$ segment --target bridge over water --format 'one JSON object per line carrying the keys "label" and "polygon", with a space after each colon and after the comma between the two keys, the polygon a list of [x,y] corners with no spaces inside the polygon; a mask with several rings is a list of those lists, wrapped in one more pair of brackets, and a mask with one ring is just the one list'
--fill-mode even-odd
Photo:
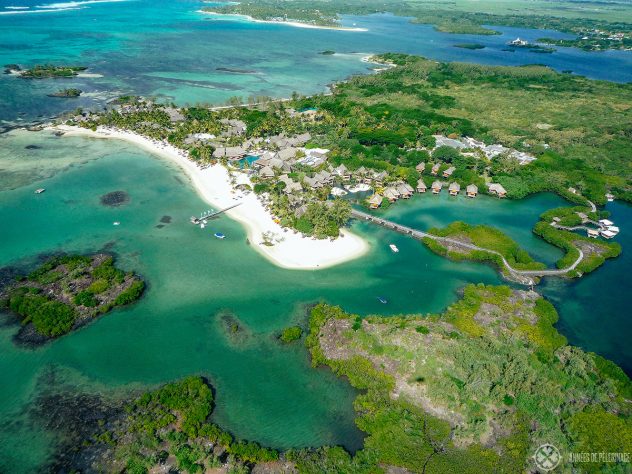
{"label": "bridge over water", "polygon": [[351,216],[357,219],[367,221],[420,240],[424,238],[428,238],[439,242],[445,244],[470,250],[482,251],[499,256],[502,261],[504,266],[512,278],[517,282],[528,285],[533,285],[535,282],[532,277],[553,276],[562,276],[575,269],[584,258],[582,250],[578,248],[579,253],[579,257],[573,264],[566,268],[560,269],[522,270],[512,268],[503,255],[494,250],[484,248],[471,244],[447,237],[443,237],[432,234],[387,220],[356,209],[352,209]]}

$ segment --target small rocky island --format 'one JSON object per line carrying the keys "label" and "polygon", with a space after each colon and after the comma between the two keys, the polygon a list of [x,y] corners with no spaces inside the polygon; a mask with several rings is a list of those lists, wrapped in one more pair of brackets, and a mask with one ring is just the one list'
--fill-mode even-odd
{"label": "small rocky island", "polygon": [[77,76],[81,71],[85,71],[88,67],[80,66],[58,66],[47,64],[45,65],[36,65],[30,69],[23,69],[25,70],[18,69],[19,77],[23,78],[32,79],[57,78],[68,78]]}
{"label": "small rocky island", "polygon": [[22,327],[15,337],[15,342],[22,345],[36,346],[75,330],[118,306],[130,304],[140,298],[145,287],[144,282],[140,277],[130,272],[126,273],[116,267],[111,256],[99,253],[91,256],[71,255],[53,257],[26,276],[18,277],[14,283],[0,289],[0,310],[5,309],[17,316],[21,323]]}
{"label": "small rocky island", "polygon": [[47,95],[48,97],[67,98],[76,98],[80,96],[82,92],[80,89],[72,88],[68,88],[66,89],[62,89],[54,93],[48,94]]}

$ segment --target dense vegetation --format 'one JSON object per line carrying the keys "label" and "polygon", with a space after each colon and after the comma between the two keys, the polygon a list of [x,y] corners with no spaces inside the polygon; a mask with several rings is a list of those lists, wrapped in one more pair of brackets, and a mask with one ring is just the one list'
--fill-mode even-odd
{"label": "dense vegetation", "polygon": [[[322,144],[334,147],[333,159],[353,169],[362,165],[390,171],[414,180],[418,177],[413,168],[419,161],[432,162],[423,151],[404,151],[416,146],[432,146],[432,134],[451,136],[468,136],[535,154],[539,159],[523,167],[513,158],[501,155],[489,161],[458,153],[452,163],[457,169],[453,176],[463,186],[472,182],[479,184],[481,175],[501,183],[510,197],[519,198],[539,191],[554,191],[579,204],[586,203],[584,196],[596,203],[605,203],[605,192],[611,190],[618,198],[632,200],[632,172],[626,157],[629,152],[629,132],[632,121],[630,107],[622,104],[632,103],[632,86],[595,81],[557,73],[543,66],[494,67],[455,63],[439,63],[407,55],[386,54],[379,57],[398,66],[378,75],[357,77],[336,87],[334,96],[320,96],[302,101],[301,105],[318,107],[332,114],[340,125],[337,143],[327,140]],[[367,134],[382,139],[379,144],[366,138]],[[432,155],[432,161],[444,162],[443,158]],[[568,193],[569,186],[577,189],[579,194]]]}
{"label": "dense vegetation", "polygon": [[78,73],[87,69],[87,67],[79,66],[57,66],[49,64],[44,65],[37,65],[29,69],[21,71],[19,75],[23,78],[35,79],[54,78],[66,78],[78,75]]}
{"label": "dense vegetation", "polygon": [[[500,34],[492,25],[562,31],[576,35],[574,39],[562,40],[564,46],[575,46],[589,50],[612,49],[625,49],[632,46],[632,17],[627,9],[613,2],[598,2],[597,14],[577,5],[585,2],[519,2],[495,2],[484,4],[480,2],[461,2],[450,4],[412,0],[404,1],[364,0],[328,1],[288,0],[281,2],[273,0],[258,0],[211,7],[206,10],[232,14],[242,14],[265,20],[294,20],[326,26],[338,26],[338,14],[362,15],[387,12],[406,17],[413,17],[414,22],[435,25],[436,30],[448,33],[491,35]],[[558,42],[558,40],[542,39],[546,41]]]}
{"label": "dense vegetation", "polygon": [[61,336],[116,307],[131,303],[140,297],[144,289],[144,282],[132,273],[126,273],[115,267],[113,258],[102,254],[92,256],[70,255],[51,258],[27,276],[18,278],[17,282],[0,291],[0,306],[6,307],[20,317],[23,328],[27,329],[32,325],[37,335],[49,338]]}
{"label": "dense vegetation", "polygon": [[567,345],[565,338],[554,329],[558,316],[553,306],[536,293],[481,285],[467,285],[462,298],[440,315],[360,318],[334,306],[319,304],[312,310],[307,341],[314,367],[325,364],[363,392],[355,400],[357,426],[367,434],[363,448],[353,456],[340,447],[294,449],[281,453],[249,441],[237,440],[209,420],[213,410],[213,390],[202,377],[192,376],[139,395],[126,405],[122,416],[98,421],[98,428],[81,446],[94,471],[140,473],[175,470],[194,474],[219,468],[222,472],[378,473],[404,468],[411,472],[438,473],[453,472],[477,474],[491,472],[512,474],[532,469],[533,450],[545,442],[555,444],[564,456],[564,469],[580,468],[585,472],[625,472],[625,465],[601,462],[571,466],[567,452],[629,452],[632,447],[631,407],[626,401],[632,394],[632,382],[618,366],[598,356]]}
{"label": "dense vegetation", "polygon": [[101,448],[105,450],[92,466],[96,471],[123,472],[134,474],[148,473],[152,468],[171,466],[179,472],[195,473],[208,472],[207,469],[224,467],[230,472],[238,473],[249,472],[249,467],[257,463],[278,460],[278,451],[261,447],[257,443],[234,439],[230,434],[209,421],[213,408],[213,394],[211,388],[201,377],[192,376],[145,393],[127,404],[123,418],[102,429],[91,440],[84,442],[84,449]]}
{"label": "dense vegetation", "polygon": [[[421,162],[456,166],[452,178],[463,186],[474,183],[485,193],[485,180],[499,181],[513,198],[521,198],[531,193],[553,191],[578,204],[585,204],[587,198],[598,204],[604,203],[606,191],[621,199],[632,200],[632,173],[628,160],[631,120],[632,86],[591,80],[559,73],[543,66],[495,67],[455,63],[439,63],[412,56],[385,54],[378,59],[399,66],[377,75],[356,77],[336,87],[332,96],[297,97],[287,105],[299,109],[311,107],[318,109],[323,118],[313,124],[291,119],[284,111],[287,104],[267,104],[257,110],[243,108],[215,113],[199,106],[183,110],[187,120],[178,124],[170,123],[168,114],[159,108],[148,108],[137,113],[124,115],[114,111],[100,118],[94,125],[107,124],[131,129],[155,138],[167,139],[174,145],[189,149],[194,160],[210,161],[213,148],[184,144],[185,137],[193,133],[221,133],[221,118],[238,118],[248,124],[247,137],[264,137],[283,132],[289,135],[308,131],[314,136],[313,145],[331,149],[330,162],[335,165],[342,163],[351,170],[361,167],[387,172],[392,180],[402,179],[414,187],[419,176],[414,167]],[[470,136],[489,144],[496,143],[535,155],[539,159],[522,167],[515,158],[501,155],[489,160],[476,154],[446,153],[439,149],[428,152],[435,144],[434,133],[453,137]],[[576,188],[578,194],[569,193],[568,187]],[[243,136],[229,139],[238,144]],[[271,189],[280,194],[283,189]]]}
{"label": "dense vegetation", "polygon": [[48,94],[49,97],[68,98],[75,98],[80,96],[82,92],[80,89],[72,88],[68,88],[66,89],[62,89],[54,93]]}
{"label": "dense vegetation", "polygon": [[[440,63],[409,55],[383,54],[375,60],[394,66],[376,75],[355,77],[334,87],[333,94],[302,97],[295,95],[288,102],[263,101],[250,107],[238,107],[215,111],[199,106],[178,110],[131,97],[119,99],[123,110],[111,110],[104,114],[80,117],[82,126],[115,125],[187,149],[192,159],[204,164],[228,160],[212,158],[215,147],[240,145],[283,133],[288,136],[309,132],[311,138],[305,146],[330,150],[327,161],[317,167],[294,164],[283,179],[302,184],[299,192],[288,192],[278,170],[271,179],[252,175],[253,192],[262,195],[266,206],[281,225],[318,238],[337,237],[351,214],[348,201],[328,199],[332,187],[357,183],[382,171],[386,177],[372,187],[379,195],[393,183],[404,182],[415,188],[420,177],[429,185],[431,165],[438,164],[438,177],[449,168],[455,168],[449,179],[463,188],[473,183],[484,194],[490,182],[502,184],[510,198],[521,198],[533,193],[551,191],[578,205],[603,204],[609,191],[619,199],[632,201],[632,169],[628,160],[632,114],[632,85],[590,80],[556,72],[543,66],[497,67],[455,63]],[[538,224],[534,232],[567,252],[557,265],[563,268],[579,258],[579,247],[588,256],[577,270],[577,275],[590,271],[621,251],[615,246],[587,239]],[[188,140],[197,133],[222,135],[226,119],[240,120],[247,125],[243,134],[222,137],[220,144]],[[338,165],[345,165],[351,176],[344,183],[339,176],[324,187],[311,188],[305,180]],[[506,258],[528,269],[537,263],[521,259],[526,255],[508,251]],[[488,145],[504,145],[503,151],[493,155],[465,137],[470,137]],[[520,164],[515,153],[527,153],[537,159],[528,164]],[[317,117],[306,121],[295,111],[315,110]],[[462,140],[458,149],[448,145],[440,136]],[[480,253],[475,258],[494,261],[489,253]],[[181,115],[181,119],[172,120],[173,111]],[[264,243],[274,244],[273,239],[264,236]],[[436,147],[439,136],[445,144]]]}
{"label": "dense vegetation", "polygon": [[565,255],[556,262],[557,268],[566,268],[578,259],[580,255],[578,249],[582,250],[584,258],[573,272],[571,272],[571,276],[575,276],[591,272],[603,264],[607,258],[613,258],[619,255],[621,251],[621,246],[615,242],[603,242],[570,232],[557,229],[544,221],[540,221],[534,227],[533,232],[551,244],[557,246],[565,251]]}
{"label": "dense vegetation", "polygon": [[291,326],[283,329],[279,337],[279,340],[287,344],[295,341],[300,339],[303,333],[302,327],[298,326]]}
{"label": "dense vegetation", "polygon": [[[511,267],[517,270],[536,270],[545,268],[544,264],[537,262],[523,249],[514,241],[501,231],[492,227],[484,225],[473,226],[463,222],[457,221],[442,229],[433,228],[429,230],[430,234],[449,238],[498,252],[504,257]],[[482,261],[490,261],[496,264],[502,272],[506,268],[499,256],[491,253],[455,247],[427,238],[423,241],[435,252],[456,259],[468,259]]]}
{"label": "dense vegetation", "polygon": [[[542,214],[541,219],[534,227],[533,232],[551,244],[563,250],[564,254],[556,263],[557,268],[566,269],[579,259],[581,249],[583,258],[576,268],[565,273],[569,277],[576,277],[593,271],[604,263],[606,259],[617,257],[621,251],[621,247],[618,243],[592,239],[573,232],[557,228],[551,225],[554,218],[558,218],[559,225],[568,226],[576,226],[584,223],[578,214],[587,209],[581,206],[552,209]],[[500,253],[514,270],[538,270],[546,268],[544,264],[536,261],[514,241],[499,230],[485,225],[474,226],[457,221],[442,229],[430,228],[429,233]],[[422,241],[435,253],[456,260],[464,259],[494,263],[503,273],[507,270],[500,257],[493,253],[470,249],[426,237]],[[598,213],[589,213],[595,221],[598,217]]]}
{"label": "dense vegetation", "polygon": [[[569,346],[553,327],[558,318],[553,306],[533,292],[513,291],[506,287],[490,287],[469,285],[462,298],[442,315],[395,317],[370,317],[363,320],[336,307],[321,304],[313,310],[307,342],[315,365],[326,364],[356,387],[365,391],[355,402],[358,426],[368,434],[363,449],[353,457],[338,448],[296,451],[289,455],[301,472],[379,472],[392,465],[415,472],[521,472],[531,470],[533,450],[545,442],[555,444],[563,454],[566,469],[572,468],[565,453],[594,449],[607,452],[629,452],[632,445],[631,407],[624,401],[632,388],[630,380],[614,365],[597,356]],[[623,472],[625,465],[590,463],[575,466],[587,472]],[[616,429],[617,436],[607,436],[608,429]]]}

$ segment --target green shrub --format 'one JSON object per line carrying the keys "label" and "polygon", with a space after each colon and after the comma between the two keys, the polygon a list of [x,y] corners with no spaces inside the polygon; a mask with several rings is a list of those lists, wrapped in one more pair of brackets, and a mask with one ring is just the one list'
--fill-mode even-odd
{"label": "green shrub", "polygon": [[104,292],[110,288],[110,284],[108,280],[104,279],[100,279],[93,281],[93,283],[86,290],[95,295],[100,294]]}
{"label": "green shrub", "polygon": [[141,280],[137,280],[132,283],[129,287],[118,295],[114,302],[115,306],[125,305],[133,302],[140,298],[144,290],[145,286],[144,282]]}
{"label": "green shrub", "polygon": [[50,337],[55,337],[65,334],[71,330],[76,318],[74,310],[67,305],[63,303],[55,301],[48,301],[38,306],[31,316],[33,324],[38,333]]}
{"label": "green shrub", "polygon": [[423,334],[427,334],[431,331],[425,326],[420,326],[422,325],[418,326],[414,329],[419,333]]}
{"label": "green shrub", "polygon": [[283,329],[279,337],[279,339],[284,343],[289,343],[300,339],[302,335],[302,329],[298,326],[294,326]]}
{"label": "green shrub", "polygon": [[94,296],[94,294],[88,290],[84,290],[75,295],[73,302],[77,305],[82,305],[88,307],[96,307],[98,304],[98,302]]}

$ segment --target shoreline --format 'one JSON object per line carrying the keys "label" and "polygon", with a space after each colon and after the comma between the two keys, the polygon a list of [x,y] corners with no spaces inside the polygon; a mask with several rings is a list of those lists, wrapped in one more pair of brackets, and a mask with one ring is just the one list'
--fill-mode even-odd
{"label": "shoreline", "polygon": [[[366,240],[346,229],[341,229],[341,236],[333,241],[326,239],[320,240],[302,236],[277,224],[252,191],[247,194],[235,190],[231,184],[231,173],[238,184],[250,184],[249,178],[242,172],[229,171],[220,163],[203,169],[187,158],[185,152],[171,145],[153,140],[132,132],[109,128],[99,127],[97,131],[65,125],[49,126],[47,130],[60,131],[69,136],[81,136],[102,139],[116,139],[128,142],[141,148],[160,158],[165,159],[177,165],[184,171],[199,196],[215,208],[220,209],[239,203],[240,205],[225,212],[231,219],[239,222],[245,227],[250,245],[275,265],[286,269],[305,270],[324,269],[356,259],[366,254],[370,247]],[[263,245],[261,241],[263,232],[273,232],[276,243],[272,246]]]}
{"label": "shoreline", "polygon": [[228,13],[221,13],[212,11],[196,10],[197,13],[219,17],[224,20],[231,21],[243,20],[255,23],[265,23],[286,25],[299,28],[332,30],[337,31],[360,32],[367,32],[368,28],[352,27],[346,27],[340,26],[340,27],[317,25],[295,21],[287,21],[265,20],[257,19],[249,15]]}

